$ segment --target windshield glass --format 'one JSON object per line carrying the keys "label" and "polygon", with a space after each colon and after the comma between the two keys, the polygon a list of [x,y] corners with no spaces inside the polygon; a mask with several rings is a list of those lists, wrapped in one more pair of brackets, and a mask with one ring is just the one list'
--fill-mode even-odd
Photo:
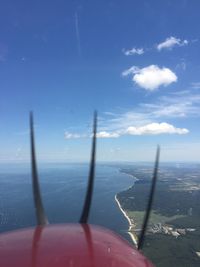
{"label": "windshield glass", "polygon": [[[199,55],[200,47],[199,32],[200,18],[199,14],[200,2],[183,0],[177,1],[144,1],[80,0],[72,1],[56,0],[48,1],[2,0],[0,11],[0,184],[0,232],[3,232],[35,225],[35,215],[31,185],[29,111],[33,111],[35,135],[36,153],[41,191],[45,209],[51,223],[68,222],[77,222],[80,216],[86,190],[91,149],[92,123],[94,110],[98,111],[97,136],[97,161],[96,178],[90,219],[91,223],[102,225],[113,230],[128,240],[133,246],[137,245],[148,200],[157,144],[161,146],[161,152],[158,179],[151,215],[142,252],[157,266],[200,266],[200,209],[198,204],[200,200],[200,130],[199,126],[200,102],[200,70]],[[67,203],[71,203],[68,211],[66,207]]]}

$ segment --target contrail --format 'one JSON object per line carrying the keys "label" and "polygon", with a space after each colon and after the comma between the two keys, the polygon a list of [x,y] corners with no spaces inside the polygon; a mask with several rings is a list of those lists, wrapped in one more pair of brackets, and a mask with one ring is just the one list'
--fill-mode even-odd
{"label": "contrail", "polygon": [[80,41],[79,26],[78,15],[76,11],[75,16],[75,27],[76,33],[77,43],[77,47],[79,55],[81,55],[81,48]]}

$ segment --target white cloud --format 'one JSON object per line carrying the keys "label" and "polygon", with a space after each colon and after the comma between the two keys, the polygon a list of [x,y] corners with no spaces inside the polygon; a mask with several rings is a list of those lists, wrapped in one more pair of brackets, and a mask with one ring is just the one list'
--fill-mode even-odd
{"label": "white cloud", "polygon": [[132,135],[149,135],[166,134],[185,134],[189,133],[189,130],[185,128],[177,128],[174,126],[165,122],[161,122],[163,123],[153,123],[149,124],[139,127],[130,126],[126,131],[127,134]]}
{"label": "white cloud", "polygon": [[170,50],[175,46],[183,46],[188,45],[189,42],[186,40],[181,41],[181,39],[171,36],[172,37],[166,38],[166,40],[164,42],[160,43],[157,45],[157,48],[160,52],[162,49],[166,49]]}
{"label": "white cloud", "polygon": [[[105,112],[98,120],[98,129],[97,138],[119,138],[120,136],[133,135],[148,135],[163,134],[185,134],[190,133],[186,125],[182,128],[178,128],[173,119],[178,119],[183,122],[187,123],[187,118],[200,118],[200,95],[199,91],[195,90],[188,89],[171,93],[166,96],[159,97],[151,103],[142,103],[130,110],[126,110],[118,109],[118,112],[114,112],[113,109],[112,112]],[[65,137],[72,138],[91,138],[91,134],[73,134],[69,135],[69,132]],[[168,119],[170,119],[170,124],[168,123]]]}
{"label": "white cloud", "polygon": [[128,127],[133,126],[138,128],[152,123],[167,122],[168,118],[172,121],[174,119],[181,119],[182,121],[188,118],[200,118],[200,93],[192,91],[187,90],[183,91],[184,90],[180,91],[169,94],[166,96],[159,97],[151,103],[142,103],[138,106],[130,110],[126,111],[121,109],[116,112],[108,113],[104,118],[102,117],[98,124],[99,126],[99,130],[109,132],[116,132],[119,134],[123,133]]}
{"label": "white cloud", "polygon": [[[189,130],[185,128],[177,128],[174,126],[165,122],[159,123],[154,122],[145,125],[139,126],[127,126],[129,127],[123,129],[119,129],[115,131],[110,132],[106,131],[101,131],[97,133],[97,138],[118,138],[125,135],[149,135],[168,134],[180,134],[180,135],[189,133]],[[82,135],[78,134],[65,133],[65,139],[76,139],[85,137],[87,136]],[[93,136],[91,135],[90,135],[91,138]]]}
{"label": "white cloud", "polygon": [[124,50],[121,51],[125,54],[124,55],[128,56],[135,55],[135,54],[140,55],[144,54],[144,49],[142,48],[133,48],[129,50],[122,49]]}
{"label": "white cloud", "polygon": [[127,76],[131,74],[135,74],[139,69],[137,66],[133,66],[129,68],[130,69],[125,70],[122,72],[122,76]]}
{"label": "white cloud", "polygon": [[115,132],[110,133],[105,131],[100,131],[102,132],[97,133],[97,138],[118,138],[120,136],[119,133]]}
{"label": "white cloud", "polygon": [[191,107],[185,103],[176,103],[172,104],[163,102],[164,103],[158,104],[142,104],[145,109],[146,107],[146,110],[149,110],[151,115],[155,118],[166,117],[177,117],[181,118],[182,117],[186,117],[186,115]]}
{"label": "white cloud", "polygon": [[[88,138],[92,138],[93,134],[89,135],[91,134],[81,134],[75,133],[65,132],[64,137],[65,135],[65,139],[73,139]],[[96,138],[118,138],[120,135],[116,132],[109,132],[105,131],[102,131],[98,132],[96,136],[98,137]]]}
{"label": "white cloud", "polygon": [[77,139],[82,137],[84,137],[79,134],[66,132],[64,134],[65,139]]}
{"label": "white cloud", "polygon": [[180,135],[189,133],[189,130],[185,128],[178,128],[172,125],[165,122],[160,123],[154,122],[152,123],[147,124],[140,126],[128,126],[127,128],[123,129],[119,129],[111,133],[104,131],[98,133],[97,136],[99,138],[117,138],[121,136],[128,135],[149,135],[168,134],[178,134]]}
{"label": "white cloud", "polygon": [[145,124],[151,123],[153,118],[150,119],[149,114],[148,114],[143,111],[137,109],[126,112],[114,113],[111,114],[113,115],[109,115],[109,118],[105,117],[100,120],[99,119],[98,126],[100,127],[98,127],[100,131],[112,132],[116,132],[119,134],[132,125],[141,126]]}
{"label": "white cloud", "polygon": [[161,85],[166,86],[172,83],[177,81],[177,77],[175,73],[173,73],[170,69],[165,67],[161,68],[160,68],[156,65],[151,65],[149,66],[141,69],[136,66],[133,66],[127,70],[126,70],[122,73],[123,77],[131,74],[133,75],[132,80],[139,86],[147,90],[153,91],[154,90],[161,86]]}
{"label": "white cloud", "polygon": [[197,94],[191,93],[187,91],[181,91],[176,93],[165,96],[159,98],[159,99],[160,100],[153,104],[141,104],[141,107],[143,107],[149,115],[151,117],[156,119],[157,118],[165,117],[172,118],[193,117],[199,117],[200,115],[200,94]]}

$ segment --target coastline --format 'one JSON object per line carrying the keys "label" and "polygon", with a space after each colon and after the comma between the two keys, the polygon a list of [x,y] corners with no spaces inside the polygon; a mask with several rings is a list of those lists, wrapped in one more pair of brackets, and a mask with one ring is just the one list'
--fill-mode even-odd
{"label": "coastline", "polygon": [[131,231],[134,226],[134,224],[132,224],[131,220],[128,216],[126,212],[123,210],[119,201],[117,198],[117,193],[115,196],[115,200],[117,203],[119,208],[125,217],[128,221],[129,225],[128,233],[130,236],[132,240],[132,241],[137,248],[137,239],[136,235],[134,235]]}
{"label": "coastline", "polygon": [[121,168],[119,168],[119,172],[120,172],[129,176],[135,180],[135,182],[139,180],[137,177],[130,173],[125,171]]}

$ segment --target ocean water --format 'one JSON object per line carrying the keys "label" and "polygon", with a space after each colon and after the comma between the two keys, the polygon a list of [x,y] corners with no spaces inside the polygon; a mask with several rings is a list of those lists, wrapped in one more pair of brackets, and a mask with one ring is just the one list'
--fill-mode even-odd
{"label": "ocean water", "polygon": [[[88,164],[40,164],[38,167],[43,203],[50,223],[75,223],[79,221],[86,191],[88,172],[89,168]],[[35,212],[33,202],[30,167],[28,164],[0,164],[0,232],[3,232],[35,225]],[[114,198],[115,194],[133,185],[134,180],[131,176],[121,173],[118,167],[115,167],[101,164],[97,166],[95,179],[93,199],[91,209],[89,223],[100,225],[108,228],[116,232],[131,242],[129,235],[127,233],[128,227],[128,222],[119,209],[117,204]]]}

